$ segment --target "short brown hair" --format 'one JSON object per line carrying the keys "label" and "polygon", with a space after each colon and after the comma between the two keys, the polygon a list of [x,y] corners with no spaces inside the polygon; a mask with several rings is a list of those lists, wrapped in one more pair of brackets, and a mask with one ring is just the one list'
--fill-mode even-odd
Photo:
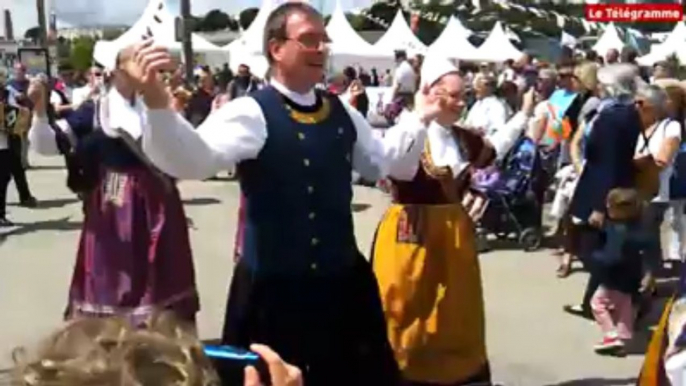
{"label": "short brown hair", "polygon": [[293,14],[299,13],[311,17],[322,19],[322,15],[314,8],[305,2],[294,1],[285,3],[273,10],[267,19],[264,30],[263,39],[263,50],[269,64],[274,63],[269,49],[269,45],[272,40],[283,41],[288,40],[287,29],[288,18]]}
{"label": "short brown hair", "polygon": [[635,219],[640,216],[642,206],[638,191],[636,189],[628,188],[615,188],[608,193],[607,202],[608,215],[611,219],[623,221]]}

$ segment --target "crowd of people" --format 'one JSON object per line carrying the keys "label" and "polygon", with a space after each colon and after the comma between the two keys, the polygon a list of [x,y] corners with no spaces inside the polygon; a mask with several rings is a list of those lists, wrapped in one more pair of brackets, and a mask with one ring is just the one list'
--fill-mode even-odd
{"label": "crowd of people", "polygon": [[[171,53],[149,41],[120,49],[114,56],[98,58],[81,84],[64,68],[53,80],[29,78],[19,62],[0,99],[0,226],[11,226],[5,211],[7,185],[14,178],[22,206],[36,206],[25,178],[27,147],[42,155],[63,157],[67,168],[67,186],[83,200],[84,221],[64,319],[70,320],[33,359],[17,354],[17,381],[25,385],[154,384],[260,384],[253,367],[237,378],[208,361],[193,331],[199,303],[187,223],[176,180],[203,180],[234,169],[242,190],[235,254],[236,258],[221,343],[255,350],[268,362],[272,385],[492,385],[485,338],[485,314],[478,254],[481,244],[477,231],[490,200],[484,179],[501,177],[523,140],[534,144],[537,167],[527,171],[538,182],[533,199],[543,209],[549,187],[555,196],[549,214],[556,221],[560,278],[567,277],[577,259],[590,274],[581,304],[565,306],[565,312],[595,320],[602,335],[594,350],[602,355],[622,355],[636,324],[654,301],[656,276],[665,263],[659,226],[670,212],[671,238],[666,260],[682,263],[686,186],[682,141],[686,110],[686,87],[667,63],[658,63],[649,75],[635,64],[635,52],[577,53],[567,50],[555,65],[528,56],[501,64],[455,64],[445,59],[396,53],[397,69],[384,74],[351,67],[330,78],[325,70],[327,37],[322,16],[305,3],[287,3],[272,11],[265,30],[265,49],[270,68],[266,79],[258,79],[245,64],[236,71],[198,67],[190,89]],[[356,246],[351,209],[353,172],[387,187],[393,201],[378,226],[369,263]],[[641,385],[667,385],[649,377],[676,379],[664,362],[682,362],[680,292],[667,307],[642,373]],[[371,105],[365,88],[386,85],[392,94],[388,105]],[[366,117],[374,111],[387,119],[379,136]]]}

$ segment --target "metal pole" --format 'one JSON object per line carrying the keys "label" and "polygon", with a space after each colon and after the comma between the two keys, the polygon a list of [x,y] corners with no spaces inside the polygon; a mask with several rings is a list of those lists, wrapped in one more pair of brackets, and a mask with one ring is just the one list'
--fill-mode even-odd
{"label": "metal pole", "polygon": [[48,33],[47,29],[46,18],[46,13],[45,0],[36,0],[36,6],[38,21],[39,31],[40,29],[39,38],[39,45],[43,48],[47,48],[48,39],[47,38]]}
{"label": "metal pole", "polygon": [[181,0],[181,4],[182,32],[182,39],[183,55],[185,62],[185,85],[190,88],[192,84],[193,77],[194,59],[192,43],[192,20],[190,0]]}

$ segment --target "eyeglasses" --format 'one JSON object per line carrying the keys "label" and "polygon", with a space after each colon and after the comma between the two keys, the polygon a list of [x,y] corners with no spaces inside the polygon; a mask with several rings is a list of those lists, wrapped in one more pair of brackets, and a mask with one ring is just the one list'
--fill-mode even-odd
{"label": "eyeglasses", "polygon": [[311,34],[304,34],[296,38],[290,38],[288,37],[284,40],[288,41],[292,41],[301,46],[302,48],[310,50],[315,50],[328,47],[327,46],[331,43],[331,39],[327,35]]}

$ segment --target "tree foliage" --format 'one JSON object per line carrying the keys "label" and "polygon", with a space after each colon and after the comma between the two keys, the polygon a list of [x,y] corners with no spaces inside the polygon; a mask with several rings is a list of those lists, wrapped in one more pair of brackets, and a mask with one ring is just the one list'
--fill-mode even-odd
{"label": "tree foliage", "polygon": [[92,65],[93,51],[96,41],[94,38],[86,36],[82,36],[74,39],[71,43],[71,48],[69,58],[69,62],[74,69],[78,71],[85,71]]}
{"label": "tree foliage", "polygon": [[256,8],[249,8],[244,10],[239,14],[239,23],[241,27],[245,30],[250,26],[256,17],[260,9]]}
{"label": "tree foliage", "polygon": [[35,42],[36,42],[40,40],[40,34],[41,36],[40,28],[38,27],[33,27],[25,31],[24,38]]}
{"label": "tree foliage", "polygon": [[102,39],[105,40],[112,41],[110,40],[115,40],[121,36],[125,31],[125,29],[119,28],[104,28],[102,32]]}
{"label": "tree foliage", "polygon": [[208,32],[228,29],[233,30],[238,30],[238,22],[223,11],[217,9],[209,11],[204,17],[199,18],[195,18],[195,31]]}

